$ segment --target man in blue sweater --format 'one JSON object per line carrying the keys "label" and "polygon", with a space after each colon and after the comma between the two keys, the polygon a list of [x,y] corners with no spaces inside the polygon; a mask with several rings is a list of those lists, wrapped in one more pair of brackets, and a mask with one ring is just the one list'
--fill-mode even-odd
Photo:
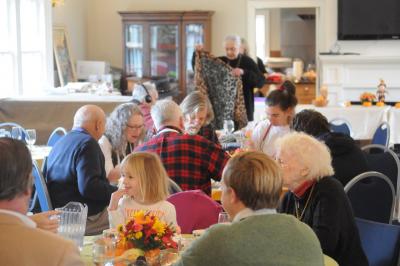
{"label": "man in blue sweater", "polygon": [[44,174],[47,179],[49,192],[54,208],[62,207],[71,201],[85,203],[88,207],[88,216],[86,228],[86,234],[98,234],[108,227],[108,218],[106,208],[109,204],[111,193],[118,189],[110,185],[106,177],[104,164],[105,160],[97,141],[101,137],[104,132],[105,124],[105,115],[102,109],[94,105],[85,105],[78,110],[75,115],[73,129],[66,135],[56,143],[48,157],[46,169],[44,169]]}

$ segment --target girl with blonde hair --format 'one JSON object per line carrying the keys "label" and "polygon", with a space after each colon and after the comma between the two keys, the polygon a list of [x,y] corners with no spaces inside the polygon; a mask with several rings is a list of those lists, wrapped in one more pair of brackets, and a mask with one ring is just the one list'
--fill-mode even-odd
{"label": "girl with blonde hair", "polygon": [[110,226],[115,228],[120,224],[124,224],[127,219],[136,211],[142,210],[153,214],[169,224],[177,227],[175,207],[170,203],[166,201],[169,194],[168,189],[169,179],[165,169],[162,164],[158,155],[154,153],[144,152],[134,152],[126,157],[121,164],[121,172],[122,184],[121,188],[112,194],[108,209]]}

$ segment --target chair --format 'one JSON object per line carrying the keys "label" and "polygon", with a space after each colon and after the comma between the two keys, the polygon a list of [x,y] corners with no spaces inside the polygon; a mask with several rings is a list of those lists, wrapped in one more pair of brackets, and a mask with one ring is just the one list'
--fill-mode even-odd
{"label": "chair", "polygon": [[219,214],[222,210],[221,205],[212,200],[210,197],[200,190],[194,190],[190,191],[185,191],[174,194],[170,196],[167,200],[175,206],[176,210],[177,218],[177,222],[181,228],[181,232],[184,234],[191,234],[193,230],[202,229],[208,228],[210,226],[217,223]]}
{"label": "chair", "polygon": [[395,199],[395,191],[392,183],[388,177],[381,173],[373,171],[369,171],[361,174],[355,177],[347,183],[344,189],[350,201],[355,217],[361,218],[383,223],[392,224]]}
{"label": "chair", "polygon": [[358,218],[355,218],[356,225],[357,225],[363,250],[367,257],[369,262],[369,266],[394,266],[398,265],[399,260],[400,244],[400,226],[381,223],[366,220]]}
{"label": "chair", "polygon": [[182,191],[181,187],[174,181],[175,180],[169,179],[169,192],[170,194],[174,194],[179,192],[183,192]]}
{"label": "chair", "polygon": [[382,122],[376,130],[373,136],[372,140],[372,144],[378,144],[388,147],[389,143],[390,135],[390,127],[388,123],[386,122]]}
{"label": "chair", "polygon": [[58,141],[60,139],[65,135],[67,134],[67,133],[66,129],[62,127],[59,127],[54,130],[53,131],[49,137],[47,144],[47,146],[49,146],[53,147]]}
{"label": "chair", "polygon": [[370,170],[379,172],[385,174],[392,182],[395,189],[397,195],[400,188],[400,182],[397,181],[400,180],[400,161],[398,156],[391,150],[387,147],[382,145],[377,144],[365,145],[362,149],[365,153],[366,159],[367,159]]}
{"label": "chair", "polygon": [[33,161],[33,166],[32,173],[34,178],[34,182],[35,194],[34,196],[31,204],[32,204],[30,209],[32,209],[35,204],[37,199],[39,200],[39,203],[41,211],[48,211],[53,209],[51,201],[45,180],[35,161]]}
{"label": "chair", "polygon": [[369,169],[375,171],[385,174],[392,182],[395,189],[396,197],[396,201],[393,215],[396,220],[400,218],[399,202],[400,198],[400,161],[398,156],[391,150],[389,148],[382,145],[376,144],[367,145],[361,148],[366,153],[365,156],[367,160]]}
{"label": "chair", "polygon": [[342,133],[350,136],[352,135],[352,131],[350,123],[346,120],[342,118],[335,118],[331,120],[330,121],[329,123],[331,132]]}

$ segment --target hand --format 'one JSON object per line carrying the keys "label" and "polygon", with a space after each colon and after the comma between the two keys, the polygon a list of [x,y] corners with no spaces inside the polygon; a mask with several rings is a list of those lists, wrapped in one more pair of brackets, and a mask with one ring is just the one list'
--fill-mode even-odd
{"label": "hand", "polygon": [[57,215],[61,212],[54,210],[53,211],[49,211],[35,214],[28,217],[31,219],[36,223],[38,229],[39,228],[48,231],[56,233],[59,225],[59,220],[52,217],[53,215]]}
{"label": "hand", "polygon": [[109,205],[108,210],[111,211],[115,210],[117,209],[119,200],[125,195],[127,194],[127,190],[125,189],[119,189],[111,194],[110,204]]}
{"label": "hand", "polygon": [[120,166],[119,164],[114,167],[116,168],[111,169],[111,170],[108,175],[107,178],[109,180],[110,184],[117,184],[119,179],[121,175],[121,171]]}
{"label": "hand", "polygon": [[197,51],[201,51],[205,49],[204,48],[203,44],[196,44],[195,47],[196,52]]}
{"label": "hand", "polygon": [[243,69],[239,68],[234,68],[231,73],[235,76],[237,77],[241,77],[239,76],[243,75],[244,72]]}

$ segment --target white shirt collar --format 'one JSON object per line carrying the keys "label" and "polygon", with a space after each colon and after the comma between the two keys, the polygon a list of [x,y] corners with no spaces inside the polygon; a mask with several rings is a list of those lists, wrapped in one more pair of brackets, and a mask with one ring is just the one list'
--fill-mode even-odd
{"label": "white shirt collar", "polygon": [[272,214],[276,214],[276,209],[270,209],[266,208],[257,210],[256,211],[249,208],[246,208],[237,213],[232,222],[237,222],[245,218],[252,216],[259,215]]}
{"label": "white shirt collar", "polygon": [[27,216],[17,212],[3,209],[0,209],[0,213],[2,213],[14,216],[18,218],[27,226],[32,228],[36,228],[36,223],[31,219]]}
{"label": "white shirt collar", "polygon": [[170,128],[167,127],[159,131],[156,135],[158,135],[162,133],[168,132],[172,132],[181,133],[177,130],[172,128]]}

